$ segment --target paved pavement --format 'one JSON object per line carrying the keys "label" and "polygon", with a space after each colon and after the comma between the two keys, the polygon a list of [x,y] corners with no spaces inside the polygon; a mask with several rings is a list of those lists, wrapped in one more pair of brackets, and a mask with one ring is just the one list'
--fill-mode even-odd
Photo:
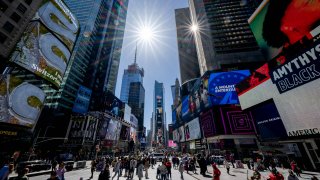
{"label": "paved pavement", "polygon": [[[251,176],[253,172],[252,170],[242,169],[235,169],[231,167],[230,174],[229,176],[226,171],[226,170],[222,165],[218,168],[221,170],[221,174],[220,179],[223,180],[246,180],[247,178],[247,172],[249,177],[250,176]],[[65,179],[68,180],[80,180],[80,178],[83,178],[83,180],[88,180],[91,175],[89,167],[85,169],[83,169],[71,171],[66,173],[65,175]],[[185,171],[184,174],[184,180],[211,180],[212,178],[212,168],[208,166],[208,169],[209,173],[207,173],[208,177],[203,177],[202,175],[198,174],[195,174],[191,172],[190,171],[188,175]],[[152,180],[156,180],[156,169],[153,169],[149,168],[149,179]],[[50,177],[47,173],[46,175],[43,175],[34,177],[30,177],[30,180],[45,180]],[[180,180],[180,173],[176,170],[172,169],[172,180]],[[298,178],[301,179],[309,179],[313,176],[306,174],[302,174],[302,178]],[[269,172],[265,171],[267,172],[262,172],[263,180],[266,180],[267,175],[268,177]],[[286,169],[279,169],[280,172],[284,174],[286,180],[287,173],[288,174]],[[98,178],[99,172],[95,172],[93,177],[92,180],[97,180]],[[320,178],[320,174],[318,173],[314,173],[318,178]],[[120,177],[119,180],[124,180],[127,178],[123,177]],[[138,176],[134,176],[134,180],[138,180]],[[197,171],[199,174],[200,170],[198,168]],[[145,180],[145,177],[141,178]],[[112,169],[109,170],[112,172]],[[117,179],[116,177],[115,180]]]}

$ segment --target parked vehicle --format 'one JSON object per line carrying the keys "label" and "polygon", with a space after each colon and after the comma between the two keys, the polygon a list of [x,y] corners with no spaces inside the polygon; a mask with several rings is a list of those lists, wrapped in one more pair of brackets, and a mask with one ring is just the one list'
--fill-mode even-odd
{"label": "parked vehicle", "polygon": [[50,164],[45,161],[40,160],[37,160],[33,161],[23,161],[19,163],[18,164],[16,170],[18,172],[22,171],[24,168],[28,168],[29,169],[29,173],[31,172],[35,172],[45,170],[50,170],[51,168],[51,164]]}
{"label": "parked vehicle", "polygon": [[155,153],[151,154],[150,158],[151,157],[157,160],[158,161],[162,161],[165,157],[163,153]]}

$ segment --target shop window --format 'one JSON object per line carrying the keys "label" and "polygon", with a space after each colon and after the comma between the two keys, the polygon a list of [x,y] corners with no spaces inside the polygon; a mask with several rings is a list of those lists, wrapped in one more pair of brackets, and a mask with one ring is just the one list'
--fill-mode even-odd
{"label": "shop window", "polygon": [[3,28],[5,30],[9,33],[11,33],[13,31],[14,27],[11,23],[7,21],[4,25]]}
{"label": "shop window", "polygon": [[20,16],[16,13],[14,12],[10,17],[12,20],[18,23],[20,21],[21,17],[22,16]]}

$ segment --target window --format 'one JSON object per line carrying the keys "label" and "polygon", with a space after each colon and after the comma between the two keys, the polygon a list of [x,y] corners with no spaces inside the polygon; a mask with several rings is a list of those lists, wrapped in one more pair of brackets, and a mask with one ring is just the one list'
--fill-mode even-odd
{"label": "window", "polygon": [[8,32],[11,33],[14,28],[14,27],[11,23],[7,21],[4,25],[3,28],[4,29]]}
{"label": "window", "polygon": [[3,12],[5,12],[8,7],[8,5],[1,0],[0,1],[0,10]]}
{"label": "window", "polygon": [[21,12],[23,15],[25,13],[27,9],[24,5],[20,3],[18,7],[17,6],[17,10]]}
{"label": "window", "polygon": [[7,37],[7,36],[0,32],[0,43],[4,43],[6,41]]}
{"label": "window", "polygon": [[12,20],[18,23],[21,18],[18,14],[14,12],[11,16],[10,16]]}
{"label": "window", "polygon": [[24,0],[26,4],[30,5],[32,2],[32,0]]}

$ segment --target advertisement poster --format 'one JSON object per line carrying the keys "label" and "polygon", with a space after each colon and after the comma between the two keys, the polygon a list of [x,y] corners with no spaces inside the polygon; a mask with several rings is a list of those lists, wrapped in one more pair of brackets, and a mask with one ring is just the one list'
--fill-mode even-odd
{"label": "advertisement poster", "polygon": [[138,128],[138,120],[132,113],[130,116],[130,122],[132,127],[136,129]]}
{"label": "advertisement poster", "polygon": [[279,140],[287,138],[287,134],[283,123],[276,106],[275,105],[273,100],[272,99],[262,103],[251,108],[250,109],[258,131],[260,135],[262,140]]}
{"label": "advertisement poster", "polygon": [[24,32],[11,57],[10,61],[15,63],[52,83],[57,87],[61,86],[62,79],[67,66],[78,31],[79,27],[78,23],[74,16],[62,1],[58,0],[46,0],[37,12],[34,21],[31,21]]}
{"label": "advertisement poster", "polygon": [[185,142],[185,138],[184,127],[182,126],[178,128],[179,142]]}
{"label": "advertisement poster", "polygon": [[176,142],[175,144],[173,140],[169,140],[168,143],[168,147],[175,148],[173,147],[177,147],[177,146]]}
{"label": "advertisement poster", "polygon": [[81,113],[82,114],[87,113],[89,107],[92,90],[87,88],[83,86],[80,86],[78,90],[77,94],[72,111],[77,113]]}
{"label": "advertisement poster", "polygon": [[40,115],[42,109],[44,105],[45,97],[45,93],[39,88],[33,85],[23,81],[19,78],[10,75],[4,76],[0,75],[0,122],[6,123],[25,126],[29,128],[34,128]]}
{"label": "advertisement poster", "polygon": [[118,140],[119,138],[120,133],[122,124],[118,121],[114,119],[110,119],[108,127],[106,134],[105,139],[110,140]]}
{"label": "advertisement poster", "polygon": [[129,140],[130,136],[130,127],[123,125],[122,124],[120,135],[120,139],[123,140]]}
{"label": "advertisement poster", "polygon": [[123,119],[127,122],[130,122],[131,114],[131,107],[127,104],[125,104],[124,117]]}
{"label": "advertisement poster", "polygon": [[185,129],[185,137],[186,141],[198,139],[201,139],[201,132],[199,122],[199,118],[196,118],[191,121],[187,123],[186,122]]}
{"label": "advertisement poster", "polygon": [[125,104],[112,93],[108,91],[106,93],[104,97],[103,104],[103,111],[112,113],[113,114],[119,117],[123,118],[124,114],[125,106]]}
{"label": "advertisement poster", "polygon": [[214,136],[216,134],[217,134],[216,130],[216,126],[214,122],[213,114],[212,110],[209,110],[209,111],[202,113],[200,117],[200,122],[203,133],[206,138]]}
{"label": "advertisement poster", "polygon": [[177,129],[173,131],[173,141],[175,142],[179,142],[180,139],[179,134],[179,130]]}
{"label": "advertisement poster", "polygon": [[[189,110],[191,114],[195,109],[195,105],[191,100],[190,102],[190,106],[189,103],[189,97],[191,96],[186,96],[182,101],[182,111],[181,109],[182,113],[182,118],[185,119],[189,112]],[[191,107],[192,106],[194,107]]]}
{"label": "advertisement poster", "polygon": [[[316,97],[319,97],[319,79],[320,75],[319,62],[319,54],[320,50],[319,35],[310,33],[316,37],[308,41],[299,42],[293,45],[293,50],[283,52],[259,69],[264,76],[261,81],[255,81],[255,83],[249,83],[251,79],[256,79],[251,76],[247,79],[237,85],[237,89],[241,106],[244,110],[267,100],[273,99],[287,132],[288,137],[307,136],[318,135],[320,127],[319,122],[320,115],[318,112],[320,108],[320,104]],[[315,29],[313,32],[320,32]]]}
{"label": "advertisement poster", "polygon": [[210,98],[212,105],[237,104],[239,104],[238,96],[237,94],[235,85],[240,82],[242,81],[250,75],[250,71],[248,70],[240,70],[238,71],[223,72],[217,73],[213,73],[210,75],[209,84],[209,90]]}
{"label": "advertisement poster", "polygon": [[320,25],[319,19],[320,5],[320,1],[276,1],[264,0],[248,20],[251,29],[263,53],[268,60],[272,59],[278,55],[280,51],[302,39],[305,36],[309,37],[309,32],[313,30],[316,27]]}
{"label": "advertisement poster", "polygon": [[104,117],[103,121],[102,119],[103,122],[101,127],[100,128],[99,134],[100,138],[101,139],[105,139],[108,129],[109,121],[110,123],[110,118]]}
{"label": "advertisement poster", "polygon": [[251,112],[249,111],[242,111],[240,107],[238,106],[231,106],[227,107],[220,107],[219,110],[221,120],[223,124],[224,134],[239,135],[243,134],[244,135],[255,134],[255,128]]}

